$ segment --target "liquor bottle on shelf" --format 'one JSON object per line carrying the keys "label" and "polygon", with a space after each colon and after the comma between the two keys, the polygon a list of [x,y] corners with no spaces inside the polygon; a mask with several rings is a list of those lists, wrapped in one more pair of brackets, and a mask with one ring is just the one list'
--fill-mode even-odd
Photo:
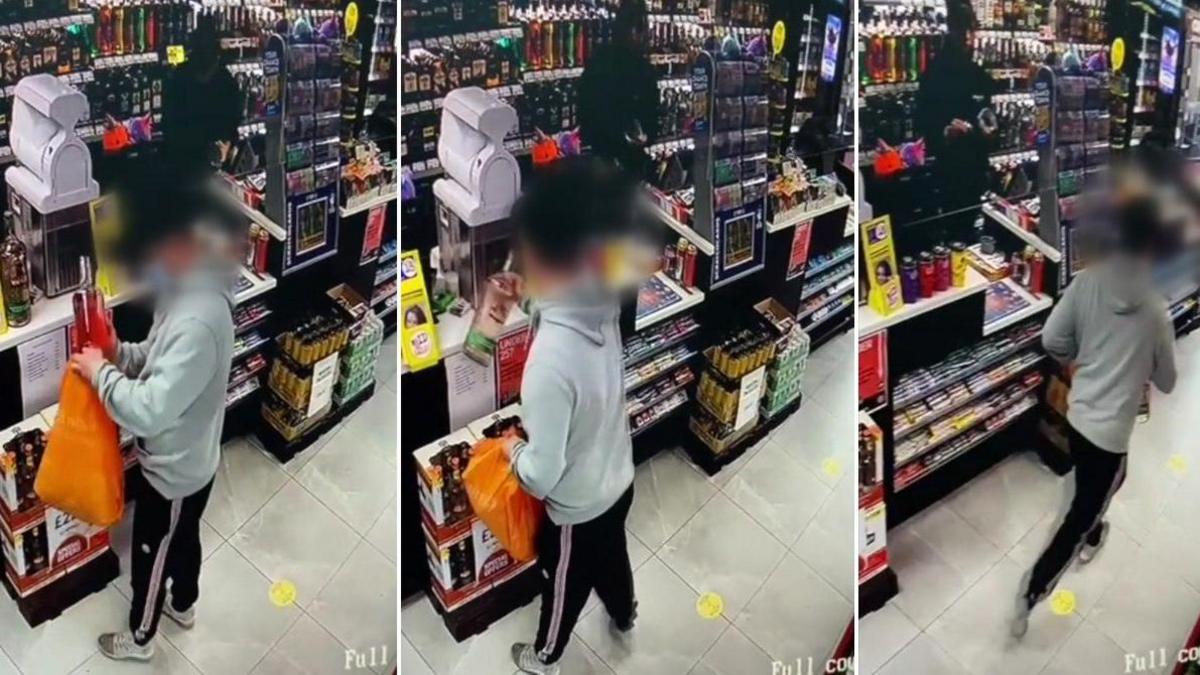
{"label": "liquor bottle on shelf", "polygon": [[14,327],[26,326],[30,321],[32,314],[33,292],[26,246],[16,237],[16,222],[12,211],[4,211],[5,238],[0,241],[0,290],[4,297],[5,317],[9,326]]}

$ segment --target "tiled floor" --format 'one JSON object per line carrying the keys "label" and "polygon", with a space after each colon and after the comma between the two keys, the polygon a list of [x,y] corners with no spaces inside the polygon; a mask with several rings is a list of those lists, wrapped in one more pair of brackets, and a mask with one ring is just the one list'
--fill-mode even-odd
{"label": "tiled floor", "polygon": [[[386,672],[396,659],[396,538],[395,491],[396,383],[395,339],[387,340],[378,368],[380,382],[373,397],[318,445],[284,466],[245,439],[227,443],[201,532],[205,558],[195,628],[184,632],[167,619],[162,620],[156,656],[151,664],[113,663],[96,651],[96,635],[124,627],[129,609],[128,549],[131,535],[131,513],[114,531],[114,548],[121,554],[123,576],[109,588],[84,600],[51,622],[31,630],[7,597],[0,597],[0,675],[41,675],[129,673],[234,675],[243,673],[325,675],[346,670],[347,650],[376,655],[374,672]],[[298,589],[295,605],[280,609],[269,600],[268,588],[277,580],[291,581]]]}
{"label": "tiled floor", "polygon": [[[1023,673],[1108,675],[1127,674],[1127,653],[1149,661],[1148,652],[1162,648],[1171,656],[1180,648],[1200,613],[1200,524],[1195,505],[1200,479],[1200,438],[1191,425],[1200,406],[1200,335],[1179,341],[1180,382],[1172,396],[1153,393],[1151,420],[1136,427],[1130,451],[1128,480],[1115,497],[1107,515],[1114,527],[1100,556],[1087,566],[1074,565],[1061,579],[1057,589],[1072,591],[1077,602],[1073,613],[1057,616],[1044,603],[1035,609],[1027,635],[1018,642],[1009,637],[1008,622],[1020,581],[1037,558],[1066,506],[1073,483],[1050,472],[1030,453],[1015,455],[889,534],[888,548],[902,591],[882,609],[861,620],[860,672],[886,675]],[[1165,673],[1171,670],[1149,668],[1136,672]]]}
{"label": "tiled floor", "polygon": [[[640,615],[633,638],[618,642],[609,636],[607,615],[593,597],[564,656],[563,675],[607,674],[634,675],[742,675],[771,672],[771,662],[810,657],[818,664],[829,655],[852,617],[854,473],[853,340],[844,334],[811,355],[805,379],[806,401],[797,413],[735,463],[710,478],[690,464],[682,452],[664,451],[636,470],[635,501],[628,521]],[[456,644],[424,597],[402,608],[402,675],[512,675],[509,645],[533,639],[538,615],[538,600],[514,612],[479,635]],[[724,615],[711,619],[700,618],[695,600],[705,592],[719,593],[724,602]]]}

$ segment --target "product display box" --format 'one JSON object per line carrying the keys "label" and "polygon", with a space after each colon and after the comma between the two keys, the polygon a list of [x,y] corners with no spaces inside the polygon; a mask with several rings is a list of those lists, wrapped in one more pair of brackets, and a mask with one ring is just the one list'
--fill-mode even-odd
{"label": "product display box", "polygon": [[417,464],[419,483],[419,495],[423,513],[423,519],[428,520],[435,531],[467,520],[472,514],[465,490],[461,484],[461,475],[477,437],[467,429],[461,429],[413,452],[413,457]]}
{"label": "product display box", "polygon": [[467,425],[467,429],[478,439],[499,437],[515,425],[519,427],[520,423],[520,404],[512,404],[496,411]]}
{"label": "product display box", "polygon": [[74,517],[48,506],[43,520],[24,530],[12,530],[0,519],[0,543],[5,559],[5,575],[20,597],[26,597],[95,559],[109,549],[109,535],[106,529],[86,524]]}
{"label": "product display box", "polygon": [[0,432],[0,502],[4,509],[4,518],[10,526],[26,516],[39,510],[41,504],[34,491],[34,483],[46,445],[46,438],[50,427],[43,416],[39,414]]}
{"label": "product display box", "polygon": [[444,589],[467,590],[480,583],[489,583],[516,562],[504,549],[499,541],[483,522],[473,517],[454,539],[436,541],[428,529],[424,528],[431,578]]}
{"label": "product display box", "polygon": [[883,497],[883,487],[881,483],[859,497],[859,527],[858,560],[859,583],[862,584],[878,574],[888,567],[888,558],[886,546],[886,534],[887,526],[886,507]]}

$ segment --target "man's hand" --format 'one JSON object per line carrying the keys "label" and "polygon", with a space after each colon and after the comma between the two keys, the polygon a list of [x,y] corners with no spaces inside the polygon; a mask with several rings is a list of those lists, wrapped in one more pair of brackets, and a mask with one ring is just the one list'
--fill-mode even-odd
{"label": "man's hand", "polygon": [[107,342],[108,348],[103,353],[105,360],[113,363],[117,363],[117,354],[119,342],[114,327],[111,322],[106,322]]}
{"label": "man's hand", "polygon": [[972,130],[972,125],[964,120],[955,118],[945,127],[944,131],[945,137],[952,137],[964,135]]}
{"label": "man's hand", "polygon": [[70,359],[70,367],[86,379],[89,383],[93,382],[96,374],[108,361],[103,353],[100,349],[93,347],[84,347],[81,352],[72,355]]}

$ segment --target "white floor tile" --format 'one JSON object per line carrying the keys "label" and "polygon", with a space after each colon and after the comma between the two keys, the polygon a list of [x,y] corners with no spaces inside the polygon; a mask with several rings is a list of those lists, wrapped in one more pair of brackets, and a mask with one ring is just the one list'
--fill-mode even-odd
{"label": "white floor tile", "polygon": [[0,647],[24,675],[60,675],[68,673],[85,662],[97,649],[96,639],[100,634],[126,628],[128,619],[128,604],[114,589],[108,588],[84,599],[55,619],[31,629],[5,593],[0,602]]}
{"label": "white floor tile", "polygon": [[1085,620],[1076,630],[1058,652],[1046,669],[1042,671],[1042,675],[1079,675],[1085,673],[1089,675],[1122,675],[1126,674],[1125,651],[1090,623]]}
{"label": "white floor tile", "polygon": [[170,621],[162,621],[159,629],[190,661],[206,673],[247,674],[286,632],[301,614],[295,606],[280,608],[269,600],[270,581],[258,571],[231,546],[226,543],[204,565],[195,626],[189,630],[183,630]]}
{"label": "white floor tile", "polygon": [[1036,673],[1046,666],[1082,620],[1076,613],[1063,616],[1052,613],[1046,602],[1037,606],[1032,613],[1027,634],[1019,640],[1011,637],[1010,620],[1024,570],[1005,557],[970,589],[928,629],[928,634],[961,663],[968,664],[972,671],[984,675],[1020,673]]}
{"label": "white floor tile", "polygon": [[[922,632],[877,672],[881,675],[963,675],[972,671],[957,661],[931,638]],[[864,651],[868,649],[866,642],[860,642]]]}
{"label": "white floor tile", "polygon": [[902,527],[889,532],[887,544],[890,564],[898,576],[899,592],[891,601],[920,628],[926,629],[967,590],[973,580],[969,579],[939,555],[934,547],[907,528]]}
{"label": "white floor tile", "polygon": [[358,545],[334,577],[308,607],[308,613],[349,648],[364,652],[373,648],[386,649],[393,655],[396,651],[396,626],[397,570],[395,565],[364,541]]}
{"label": "white floor tile", "polygon": [[835,490],[790,550],[796,555],[848,600],[852,602],[857,591],[857,572],[855,566],[846,563],[855,558],[855,531],[843,524],[844,512],[856,507],[852,502],[841,498],[840,490]]}
{"label": "white floor tile", "polygon": [[15,664],[5,655],[3,651],[0,651],[0,675],[20,675]]}
{"label": "white floor tile", "polygon": [[362,452],[355,435],[344,426],[319,454],[315,457],[297,474],[296,479],[335,513],[349,524],[360,534],[365,535],[394,497],[396,486],[396,467],[368,452]]}
{"label": "white floor tile", "polygon": [[1132,653],[1143,653],[1163,647],[1177,650],[1200,615],[1200,593],[1193,589],[1167,566],[1157,552],[1143,548],[1101,598],[1087,619],[1126,651]]}
{"label": "white floor tile", "polygon": [[330,633],[309,616],[303,614],[280,640],[257,665],[252,672],[256,675],[322,675],[344,671],[355,672],[366,672],[365,666],[360,668],[355,658],[356,654],[351,652]]}
{"label": "white floor tile", "polygon": [[236,439],[222,447],[221,461],[203,518],[210,525],[223,537],[230,536],[257,511],[262,507],[287,479],[287,475],[280,469],[277,462],[245,439]]}
{"label": "white floor tile", "polygon": [[824,502],[830,488],[814,477],[812,473],[775,446],[777,441],[772,440],[730,480],[722,491],[781,542],[789,546],[795,542]]}
{"label": "white floor tile", "polygon": [[1052,474],[1032,453],[1021,453],[1005,460],[947,498],[945,503],[993,544],[1004,551],[1010,550],[1047,512],[1063,513],[1069,498],[1063,479]]}
{"label": "white floor tile", "polygon": [[387,506],[366,535],[367,540],[389,559],[394,563],[396,562],[397,542],[397,522],[398,514],[397,503],[394,498],[392,503]]}
{"label": "white floor tile", "polygon": [[358,452],[369,452],[388,463],[395,465],[397,454],[398,412],[396,395],[389,390],[377,388],[376,393],[361,405],[344,424],[344,431],[354,437]]}
{"label": "white floor tile", "polygon": [[727,629],[692,670],[690,675],[745,675],[755,673],[773,673],[771,657],[734,626],[730,625]]}
{"label": "white floor tile", "polygon": [[663,451],[637,468],[634,487],[634,499],[626,526],[652,551],[656,550],[668,539],[712,497],[717,490],[706,478],[675,453]]}
{"label": "white floor tile", "polygon": [[746,607],[735,620],[735,625],[755,643],[760,646],[775,660],[786,662],[811,658],[817,663],[825,663],[852,618],[853,606],[799,559],[789,553]]}
{"label": "white floor tile", "polygon": [[406,638],[402,637],[400,647],[400,671],[406,675],[435,675],[428,665],[417,651]]}
{"label": "white floor tile", "polygon": [[889,660],[903,649],[920,633],[920,629],[893,604],[889,603],[861,618],[858,628],[860,644],[864,646],[858,660],[858,671],[867,675],[876,672]]}
{"label": "white floor tile", "polygon": [[297,590],[296,603],[301,607],[307,607],[334,575],[360,541],[360,536],[296,482],[289,480],[276,494],[229,539],[230,544],[273,582],[285,580],[294,584]]}
{"label": "white floor tile", "polygon": [[285,472],[292,476],[297,476],[302,469],[315,457],[320,453],[345,425],[347,421],[343,420],[323,434],[306,448],[288,461],[280,465]]}
{"label": "white floor tile", "polygon": [[981,578],[1005,553],[991,543],[956,513],[944,504],[936,504],[906,522],[904,528],[919,537],[935,551],[940,559],[946,562],[969,583]]}
{"label": "white floor tile", "polygon": [[587,614],[576,628],[576,634],[607,664],[619,675],[684,675],[696,664],[723,632],[728,623],[723,617],[701,618],[696,609],[697,593],[689,587],[664,564],[656,558],[651,558],[634,574],[639,606],[639,617],[633,634],[617,638],[612,635],[607,614],[598,608]]}
{"label": "white floor tile", "polygon": [[853,458],[856,419],[853,407],[840,411],[834,411],[811,397],[805,399],[797,412],[784,422],[772,433],[771,438],[777,448],[783,451],[810,471],[818,480],[831,487],[839,481],[841,476],[853,474],[855,465]]}
{"label": "white floor tile", "polygon": [[732,620],[763,583],[785,554],[786,548],[723,494],[717,494],[662,547],[657,556],[699,593],[715,592],[723,598],[725,616]]}

